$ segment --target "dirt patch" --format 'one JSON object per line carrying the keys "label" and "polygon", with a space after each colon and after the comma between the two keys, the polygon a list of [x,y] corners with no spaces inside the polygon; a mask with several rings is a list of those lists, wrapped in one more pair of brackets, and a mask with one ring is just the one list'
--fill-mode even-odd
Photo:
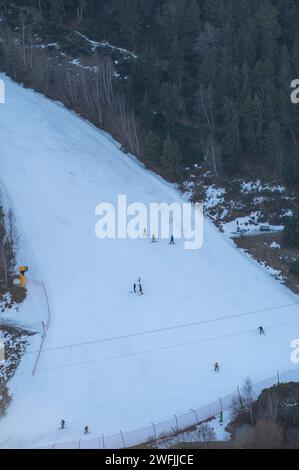
{"label": "dirt patch", "polygon": [[250,254],[257,261],[274,269],[277,273],[276,277],[283,281],[291,290],[297,294],[299,293],[299,277],[289,272],[290,266],[291,263],[299,259],[299,248],[295,248],[287,246],[284,241],[283,233],[264,233],[259,235],[242,236],[233,239],[237,246]]}
{"label": "dirt patch", "polygon": [[27,294],[27,292],[26,288],[23,288],[17,285],[12,285],[8,286],[8,290],[4,290],[0,291],[0,312],[4,313],[5,312],[9,309],[13,308],[14,307],[18,312],[19,306],[25,299]]}

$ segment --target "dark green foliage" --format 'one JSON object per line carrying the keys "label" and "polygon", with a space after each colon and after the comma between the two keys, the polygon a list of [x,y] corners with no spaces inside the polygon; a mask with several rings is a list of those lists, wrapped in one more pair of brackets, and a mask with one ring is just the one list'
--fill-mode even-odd
{"label": "dark green foliage", "polygon": [[170,137],[169,133],[164,141],[163,148],[163,152],[161,158],[161,165],[163,170],[169,175],[173,177],[178,177],[181,167],[182,159],[182,155],[176,141]]}
{"label": "dark green foliage", "polygon": [[160,112],[164,114],[166,124],[168,129],[173,128],[178,117],[179,111],[179,101],[178,92],[176,88],[169,82],[164,82],[161,87],[160,92],[160,101],[159,108]]}
{"label": "dark green foliage", "polygon": [[156,103],[159,92],[159,88],[161,80],[161,77],[157,52],[153,47],[149,48],[145,48],[141,54],[138,60],[133,63],[129,80],[129,95],[132,102],[138,103],[144,96],[146,93],[150,103]]}
{"label": "dark green foliage", "polygon": [[290,265],[289,272],[294,275],[297,276],[299,276],[299,260],[295,260],[297,261],[293,261]]}
{"label": "dark green foliage", "polygon": [[285,163],[284,174],[285,179],[287,184],[294,185],[298,185],[299,183],[299,159],[297,155],[294,155],[293,158],[288,158]]}
{"label": "dark green foliage", "polygon": [[138,0],[122,0],[119,7],[118,14],[118,21],[119,31],[121,38],[129,47],[134,48],[136,47],[142,27],[142,20],[143,22],[141,7],[141,2]]}
{"label": "dark green foliage", "polygon": [[[295,78],[299,78],[299,2],[294,0],[107,0],[82,2],[78,0],[15,0],[14,5],[35,7],[46,21],[40,29],[67,46],[67,42],[62,40],[64,28],[79,30],[97,40],[107,40],[114,45],[124,47],[136,53],[138,59],[131,61],[119,61],[118,70],[124,80],[117,84],[119,90],[135,110],[141,132],[140,139],[151,131],[165,141],[168,134],[174,136],[177,128],[181,130],[178,140],[184,163],[188,164],[201,156],[208,154],[211,141],[217,150],[218,173],[225,171],[229,174],[256,171],[256,166],[271,175],[284,178],[288,184],[299,184],[299,107],[290,102],[290,82]],[[14,26],[20,27],[20,18],[14,13]],[[28,21],[33,12],[22,10]],[[188,145],[191,129],[196,138]],[[200,103],[198,97],[205,89],[207,96],[201,95]]]}
{"label": "dark green foliage", "polygon": [[147,164],[152,165],[157,165],[159,162],[161,154],[161,141],[159,136],[150,131],[146,136],[144,141],[143,156],[144,159]]}
{"label": "dark green foliage", "polygon": [[299,246],[299,218],[298,214],[287,218],[285,224],[284,233],[284,237],[287,244],[291,246]]}
{"label": "dark green foliage", "polygon": [[224,8],[225,0],[206,0],[203,4],[205,19],[216,26],[219,27],[223,24],[224,18]]}

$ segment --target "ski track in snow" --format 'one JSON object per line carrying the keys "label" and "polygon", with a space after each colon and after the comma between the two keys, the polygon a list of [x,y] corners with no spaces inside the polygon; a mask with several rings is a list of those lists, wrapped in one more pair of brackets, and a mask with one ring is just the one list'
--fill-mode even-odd
{"label": "ski track in snow", "polygon": [[[298,298],[237,249],[209,221],[205,220],[203,249],[196,251],[185,251],[180,240],[171,248],[166,240],[152,245],[148,239],[132,240],[98,240],[95,236],[95,207],[100,202],[116,202],[118,194],[127,194],[128,202],[171,202],[184,200],[174,187],[145,169],[134,158],[122,154],[113,139],[63,107],[30,90],[25,89],[3,76],[6,86],[6,104],[0,106],[0,133],[1,185],[15,213],[21,235],[19,262],[29,265],[29,278],[44,280],[47,287],[52,314],[52,320],[35,377],[31,373],[40,341],[40,335],[34,336],[16,374],[9,384],[13,399],[7,415],[0,422],[0,447],[30,447],[80,439],[85,425],[89,425],[93,437],[116,432],[120,429],[133,430],[207,404],[231,392],[248,376],[255,382],[297,367],[290,362],[290,341],[299,336],[299,313]],[[12,320],[40,330],[41,321],[46,319],[45,305],[40,288],[32,283],[26,300],[18,312],[8,314]],[[130,295],[133,283],[139,276],[142,280],[145,296]],[[262,323],[267,333],[265,337],[258,336],[257,329]],[[212,365],[216,360],[220,365],[220,374],[214,374]],[[60,418],[66,419],[66,430],[58,430]],[[170,328],[186,323],[194,324],[184,328]],[[210,323],[206,320],[236,315]],[[154,333],[141,335],[137,333],[163,329]],[[82,345],[59,349],[64,346],[78,344]],[[257,311],[248,315],[239,314]]]}

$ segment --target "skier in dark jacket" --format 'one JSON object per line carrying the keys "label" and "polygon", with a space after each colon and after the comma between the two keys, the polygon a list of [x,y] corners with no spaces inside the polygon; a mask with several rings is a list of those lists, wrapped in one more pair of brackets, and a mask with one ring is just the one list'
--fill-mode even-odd
{"label": "skier in dark jacket", "polygon": [[216,362],[214,365],[214,370],[215,372],[219,372],[219,364]]}
{"label": "skier in dark jacket", "polygon": [[60,429],[64,429],[65,427],[65,420],[62,419],[60,423]]}
{"label": "skier in dark jacket", "polygon": [[139,291],[140,295],[143,295],[143,289],[141,284],[139,284]]}
{"label": "skier in dark jacket", "polygon": [[174,236],[172,235],[171,234],[170,243],[168,244],[173,245],[175,244],[174,240]]}
{"label": "skier in dark jacket", "polygon": [[89,427],[87,426],[85,426],[84,430],[84,434],[89,434]]}
{"label": "skier in dark jacket", "polygon": [[260,335],[265,335],[265,332],[263,327],[262,326],[258,327],[258,328]]}
{"label": "skier in dark jacket", "polygon": [[134,293],[136,293],[136,288],[137,286],[135,282],[133,286]]}

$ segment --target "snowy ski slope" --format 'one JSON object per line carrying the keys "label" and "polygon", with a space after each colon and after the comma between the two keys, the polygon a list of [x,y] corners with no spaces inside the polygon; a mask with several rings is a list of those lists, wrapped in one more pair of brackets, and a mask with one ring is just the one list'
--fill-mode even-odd
{"label": "snowy ski slope", "polygon": [[[165,240],[153,245],[147,239],[133,240],[100,240],[95,237],[95,207],[101,201],[115,202],[118,194],[127,194],[128,201],[151,202],[181,201],[181,196],[174,188],[146,170],[132,158],[122,154],[112,139],[69,111],[33,92],[25,89],[2,76],[6,85],[6,104],[0,106],[0,184],[16,215],[21,238],[19,262],[29,265],[31,279],[43,280],[47,288],[52,314],[52,320],[35,376],[31,373],[40,341],[40,335],[35,336],[10,386],[13,397],[7,416],[0,420],[0,447],[29,447],[79,439],[85,424],[89,426],[93,436],[138,428],[209,403],[230,392],[248,376],[255,382],[296,367],[290,361],[290,341],[299,336],[299,313],[298,298],[268,275],[255,263],[239,251],[206,219],[204,231],[204,247],[197,251],[185,251],[181,240],[173,248]],[[13,320],[37,328],[45,317],[45,307],[38,287],[30,283],[28,298],[18,313],[10,314]],[[143,280],[145,296],[131,295],[132,285],[139,275]],[[268,333],[261,338],[255,329],[262,324]],[[60,418],[66,419],[67,426],[64,431],[58,430]],[[220,365],[220,374],[214,373],[212,367],[216,360]]]}

